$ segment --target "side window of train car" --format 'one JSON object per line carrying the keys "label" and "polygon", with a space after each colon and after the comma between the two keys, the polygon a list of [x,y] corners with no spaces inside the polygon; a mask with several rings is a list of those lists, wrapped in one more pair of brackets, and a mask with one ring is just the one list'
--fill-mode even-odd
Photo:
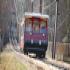
{"label": "side window of train car", "polygon": [[31,20],[27,19],[25,22],[25,31],[27,32],[31,32],[32,30],[32,24]]}
{"label": "side window of train car", "polygon": [[34,33],[38,33],[39,31],[39,21],[37,20],[35,20],[33,24],[33,31]]}
{"label": "side window of train car", "polygon": [[40,28],[40,33],[46,33],[46,22],[45,21],[41,21]]}

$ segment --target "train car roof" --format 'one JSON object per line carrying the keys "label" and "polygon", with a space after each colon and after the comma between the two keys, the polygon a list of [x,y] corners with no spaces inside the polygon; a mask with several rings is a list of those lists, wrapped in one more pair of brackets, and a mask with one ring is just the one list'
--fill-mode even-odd
{"label": "train car roof", "polygon": [[49,18],[49,16],[48,15],[44,15],[39,13],[31,13],[27,12],[23,15],[28,16],[32,16],[45,18]]}

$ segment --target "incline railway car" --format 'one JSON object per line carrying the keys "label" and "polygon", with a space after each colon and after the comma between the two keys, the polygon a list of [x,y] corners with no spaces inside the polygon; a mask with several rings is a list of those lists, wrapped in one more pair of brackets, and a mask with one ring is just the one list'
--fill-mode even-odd
{"label": "incline railway car", "polygon": [[24,54],[28,54],[28,52],[30,53],[34,53],[37,55],[35,56],[41,57],[45,57],[46,52],[48,45],[48,22],[49,16],[48,15],[44,15],[36,13],[25,13],[25,17],[24,15],[25,19],[25,23],[24,34],[24,46],[23,51],[24,49]]}

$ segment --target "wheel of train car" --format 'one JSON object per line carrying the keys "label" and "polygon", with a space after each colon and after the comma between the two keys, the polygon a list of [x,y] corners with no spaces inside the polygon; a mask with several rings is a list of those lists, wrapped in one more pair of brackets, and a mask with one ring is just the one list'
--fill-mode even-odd
{"label": "wheel of train car", "polygon": [[40,53],[38,53],[37,52],[36,57],[42,58],[45,58],[46,53],[44,52]]}
{"label": "wheel of train car", "polygon": [[36,58],[41,56],[40,55],[40,54],[36,53]]}
{"label": "wheel of train car", "polygon": [[24,54],[27,55],[28,55],[28,51],[26,50],[24,50]]}
{"label": "wheel of train car", "polygon": [[45,58],[46,53],[44,51],[42,54],[42,58]]}

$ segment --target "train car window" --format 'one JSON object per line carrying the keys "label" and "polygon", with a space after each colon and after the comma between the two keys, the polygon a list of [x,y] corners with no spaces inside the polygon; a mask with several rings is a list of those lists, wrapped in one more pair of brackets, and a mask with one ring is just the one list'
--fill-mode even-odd
{"label": "train car window", "polygon": [[25,22],[25,31],[27,32],[31,32],[32,30],[32,24],[31,20],[27,19]]}
{"label": "train car window", "polygon": [[46,29],[46,22],[44,21],[42,21],[40,25],[40,33],[46,33],[47,32]]}
{"label": "train car window", "polygon": [[34,33],[38,33],[39,31],[39,21],[37,20],[35,20],[33,24],[33,31]]}

